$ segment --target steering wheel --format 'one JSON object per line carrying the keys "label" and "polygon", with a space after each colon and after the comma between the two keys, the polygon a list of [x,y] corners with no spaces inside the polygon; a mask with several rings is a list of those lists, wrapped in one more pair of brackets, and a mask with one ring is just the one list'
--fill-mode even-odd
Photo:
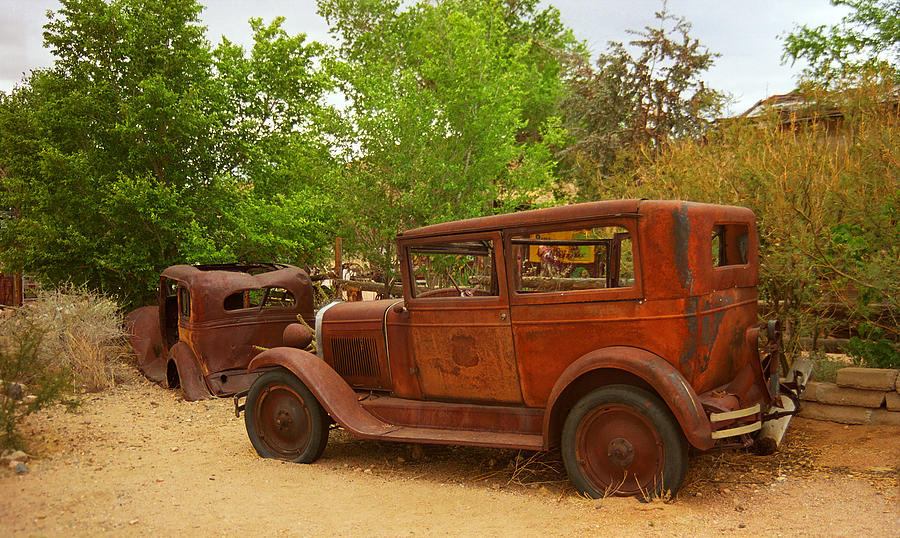
{"label": "steering wheel", "polygon": [[464,289],[459,286],[451,274],[447,275],[450,280],[459,294],[460,297],[469,297],[473,296],[473,291],[469,288]]}

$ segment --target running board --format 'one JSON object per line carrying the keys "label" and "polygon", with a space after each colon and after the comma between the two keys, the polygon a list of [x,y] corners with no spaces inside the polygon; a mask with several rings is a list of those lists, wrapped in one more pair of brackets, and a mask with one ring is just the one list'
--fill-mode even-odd
{"label": "running board", "polygon": [[541,435],[514,433],[504,433],[426,428],[417,428],[406,426],[402,426],[381,436],[372,436],[368,438],[390,441],[416,443],[443,444],[533,450],[538,451],[543,449],[543,440]]}

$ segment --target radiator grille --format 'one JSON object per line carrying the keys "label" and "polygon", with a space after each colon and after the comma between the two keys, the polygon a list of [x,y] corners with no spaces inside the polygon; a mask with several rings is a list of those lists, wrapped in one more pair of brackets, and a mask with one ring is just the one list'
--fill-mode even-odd
{"label": "radiator grille", "polygon": [[376,340],[372,338],[351,338],[332,338],[331,343],[332,355],[335,371],[342,376],[356,378],[368,378],[373,379],[381,377],[376,350]]}

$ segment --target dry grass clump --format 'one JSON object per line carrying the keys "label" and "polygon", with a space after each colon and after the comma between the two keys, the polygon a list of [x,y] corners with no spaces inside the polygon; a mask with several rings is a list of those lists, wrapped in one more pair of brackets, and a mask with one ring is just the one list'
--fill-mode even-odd
{"label": "dry grass clump", "polygon": [[98,292],[70,286],[55,290],[40,290],[36,301],[29,303],[20,310],[45,333],[41,348],[41,353],[54,358],[58,366],[71,372],[73,386],[80,391],[97,392],[114,386],[119,378],[117,374],[119,364],[123,358],[130,355],[130,348],[123,327],[123,317],[118,305],[110,298]]}

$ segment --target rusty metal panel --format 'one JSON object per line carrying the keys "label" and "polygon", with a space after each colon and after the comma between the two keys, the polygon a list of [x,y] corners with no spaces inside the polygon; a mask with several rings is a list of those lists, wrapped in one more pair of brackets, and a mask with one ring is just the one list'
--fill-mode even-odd
{"label": "rusty metal panel", "polygon": [[0,274],[0,305],[9,306],[21,306],[21,298],[19,293],[17,293],[21,286],[21,278],[19,275],[9,274]]}
{"label": "rusty metal panel", "polygon": [[323,359],[349,382],[352,387],[389,391],[392,387],[392,369],[389,363],[386,345],[385,316],[396,300],[350,302],[337,304],[327,310],[322,318],[323,346]]}

